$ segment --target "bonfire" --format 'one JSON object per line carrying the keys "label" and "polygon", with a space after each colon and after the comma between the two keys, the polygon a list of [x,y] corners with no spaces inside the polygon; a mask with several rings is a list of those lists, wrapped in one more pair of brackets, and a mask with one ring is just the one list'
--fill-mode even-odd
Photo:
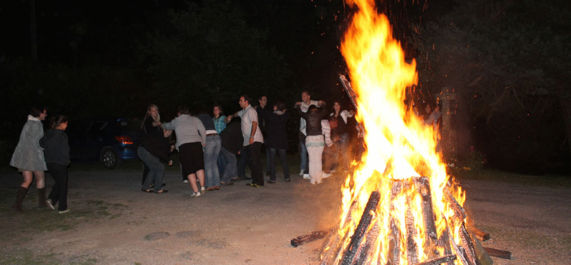
{"label": "bonfire", "polygon": [[342,211],[337,228],[329,237],[321,255],[322,264],[478,264],[473,240],[466,228],[467,216],[463,208],[465,193],[449,176],[441,155],[436,150],[439,133],[432,126],[428,126],[404,103],[406,90],[418,82],[415,60],[407,62],[399,42],[393,38],[390,24],[386,16],[377,12],[373,0],[348,0],[357,10],[341,44],[341,51],[346,61],[350,83],[344,84],[354,91],[357,110],[357,121],[363,125],[366,150],[359,162],[353,162],[356,169],[348,175],[343,187]]}

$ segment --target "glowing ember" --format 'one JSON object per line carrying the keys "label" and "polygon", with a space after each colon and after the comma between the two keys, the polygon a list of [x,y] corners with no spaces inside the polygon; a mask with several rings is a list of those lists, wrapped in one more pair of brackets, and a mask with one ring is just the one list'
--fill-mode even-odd
{"label": "glowing ember", "polygon": [[[348,249],[358,248],[359,263],[374,264],[414,264],[449,254],[463,254],[454,263],[466,265],[465,256],[474,254],[461,247],[468,243],[463,238],[465,215],[461,209],[465,198],[461,188],[449,186],[445,165],[436,151],[437,132],[430,126],[426,126],[404,103],[406,88],[417,83],[416,62],[407,63],[400,45],[392,36],[391,26],[386,16],[376,12],[373,0],[347,0],[350,5],[356,5],[358,9],[341,45],[341,50],[348,67],[352,86],[357,94],[358,115],[357,120],[366,126],[365,140],[367,149],[355,172],[348,177],[343,188],[343,210],[336,235],[332,236],[322,254],[323,264],[351,264],[344,261]],[[350,243],[360,223],[365,223],[366,227],[363,238],[357,247]],[[374,191],[379,201],[365,212],[370,196]],[[371,218],[364,222],[364,217]]]}

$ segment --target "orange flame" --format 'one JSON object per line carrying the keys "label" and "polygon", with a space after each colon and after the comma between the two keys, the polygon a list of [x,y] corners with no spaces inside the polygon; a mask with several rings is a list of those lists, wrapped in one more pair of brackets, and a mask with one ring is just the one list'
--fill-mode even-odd
{"label": "orange flame", "polygon": [[[427,259],[425,229],[423,221],[421,195],[412,185],[404,186],[396,197],[392,192],[391,180],[398,180],[411,183],[411,177],[424,176],[429,178],[437,235],[442,235],[448,228],[455,239],[459,240],[459,228],[464,220],[451,221],[456,214],[450,204],[449,196],[455,196],[461,205],[466,197],[459,187],[452,194],[446,195],[448,179],[445,165],[436,150],[438,134],[432,126],[426,126],[423,121],[404,105],[406,88],[417,84],[418,78],[415,59],[408,63],[405,59],[404,53],[398,41],[393,38],[390,23],[385,15],[376,12],[374,0],[346,0],[351,5],[356,5],[358,9],[341,45],[341,51],[347,63],[351,84],[357,95],[358,114],[356,119],[365,126],[365,142],[367,148],[357,169],[352,175],[348,176],[342,189],[343,212],[340,219],[340,226],[337,232],[340,238],[349,238],[345,235],[353,234],[372,191],[379,191],[381,196],[379,205],[373,214],[373,222],[378,227],[379,233],[373,256],[368,258],[370,264],[386,264],[390,244],[384,243],[392,239],[400,245],[399,261],[403,264],[408,264],[406,240],[408,233],[414,235],[416,256],[421,261]],[[393,238],[391,226],[397,228],[400,232],[399,238]],[[347,247],[348,239],[343,244]]]}

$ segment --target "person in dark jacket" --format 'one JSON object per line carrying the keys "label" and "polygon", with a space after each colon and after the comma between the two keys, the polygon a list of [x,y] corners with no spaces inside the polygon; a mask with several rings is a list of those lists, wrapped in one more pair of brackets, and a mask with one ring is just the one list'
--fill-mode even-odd
{"label": "person in dark jacket", "polygon": [[221,178],[221,185],[232,185],[234,180],[238,180],[237,161],[236,155],[241,151],[242,147],[243,138],[241,130],[241,125],[240,118],[235,118],[227,125],[224,131],[223,130],[221,136],[222,146],[220,154],[223,158],[224,162],[224,167],[223,174]]}
{"label": "person in dark jacket", "polygon": [[308,151],[309,163],[309,174],[311,178],[311,183],[316,184],[320,183],[321,179],[325,177],[322,168],[322,155],[326,142],[324,136],[322,120],[326,119],[328,113],[325,108],[319,108],[314,105],[309,107],[308,112],[300,114],[306,122],[306,131],[307,135],[306,140],[306,146]]}
{"label": "person in dark jacket", "polygon": [[57,115],[52,118],[50,124],[50,128],[44,137],[40,140],[40,144],[44,149],[44,155],[47,165],[48,171],[54,179],[55,183],[46,201],[47,205],[52,209],[55,210],[55,205],[58,204],[58,212],[61,214],[69,212],[67,200],[68,188],[68,167],[70,163],[69,147],[67,134],[65,132],[68,126],[68,117],[61,115]]}
{"label": "person in dark jacket", "polygon": [[267,138],[265,143],[270,155],[269,159],[269,163],[270,178],[269,183],[276,183],[276,171],[275,162],[276,153],[279,155],[283,171],[284,180],[287,182],[291,182],[287,160],[287,147],[288,143],[287,136],[287,127],[288,113],[286,112],[285,103],[279,102],[273,106],[273,112],[261,112],[266,123],[266,132]]}
{"label": "person in dark jacket", "polygon": [[163,193],[169,191],[163,187],[163,177],[165,169],[164,163],[169,160],[169,145],[168,141],[165,137],[165,133],[161,127],[160,117],[157,106],[153,104],[148,106],[142,126],[144,134],[141,140],[141,144],[137,149],[137,153],[139,157],[143,162],[145,166],[145,171],[149,170],[147,174],[143,173],[143,184],[142,191],[147,192],[152,192]]}

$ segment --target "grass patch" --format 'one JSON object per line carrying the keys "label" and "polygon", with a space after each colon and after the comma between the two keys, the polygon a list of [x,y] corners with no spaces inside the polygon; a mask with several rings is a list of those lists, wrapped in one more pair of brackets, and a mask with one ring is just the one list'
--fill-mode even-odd
{"label": "grass patch", "polygon": [[24,200],[24,213],[16,213],[11,207],[15,198],[15,190],[9,189],[0,189],[0,210],[4,213],[2,225],[0,231],[7,238],[16,238],[21,242],[29,241],[33,234],[40,232],[61,231],[65,231],[73,229],[79,224],[101,219],[105,218],[118,217],[127,206],[116,203],[110,203],[100,200],[74,201],[73,206],[70,212],[65,214],[60,214],[56,211],[46,208],[41,209],[37,208],[37,196],[33,189]]}
{"label": "grass patch", "polygon": [[9,249],[11,250],[4,249],[0,251],[0,264],[21,265],[55,265],[62,264],[62,262],[56,259],[53,254],[43,255],[34,255],[31,250],[25,249],[19,249]]}

